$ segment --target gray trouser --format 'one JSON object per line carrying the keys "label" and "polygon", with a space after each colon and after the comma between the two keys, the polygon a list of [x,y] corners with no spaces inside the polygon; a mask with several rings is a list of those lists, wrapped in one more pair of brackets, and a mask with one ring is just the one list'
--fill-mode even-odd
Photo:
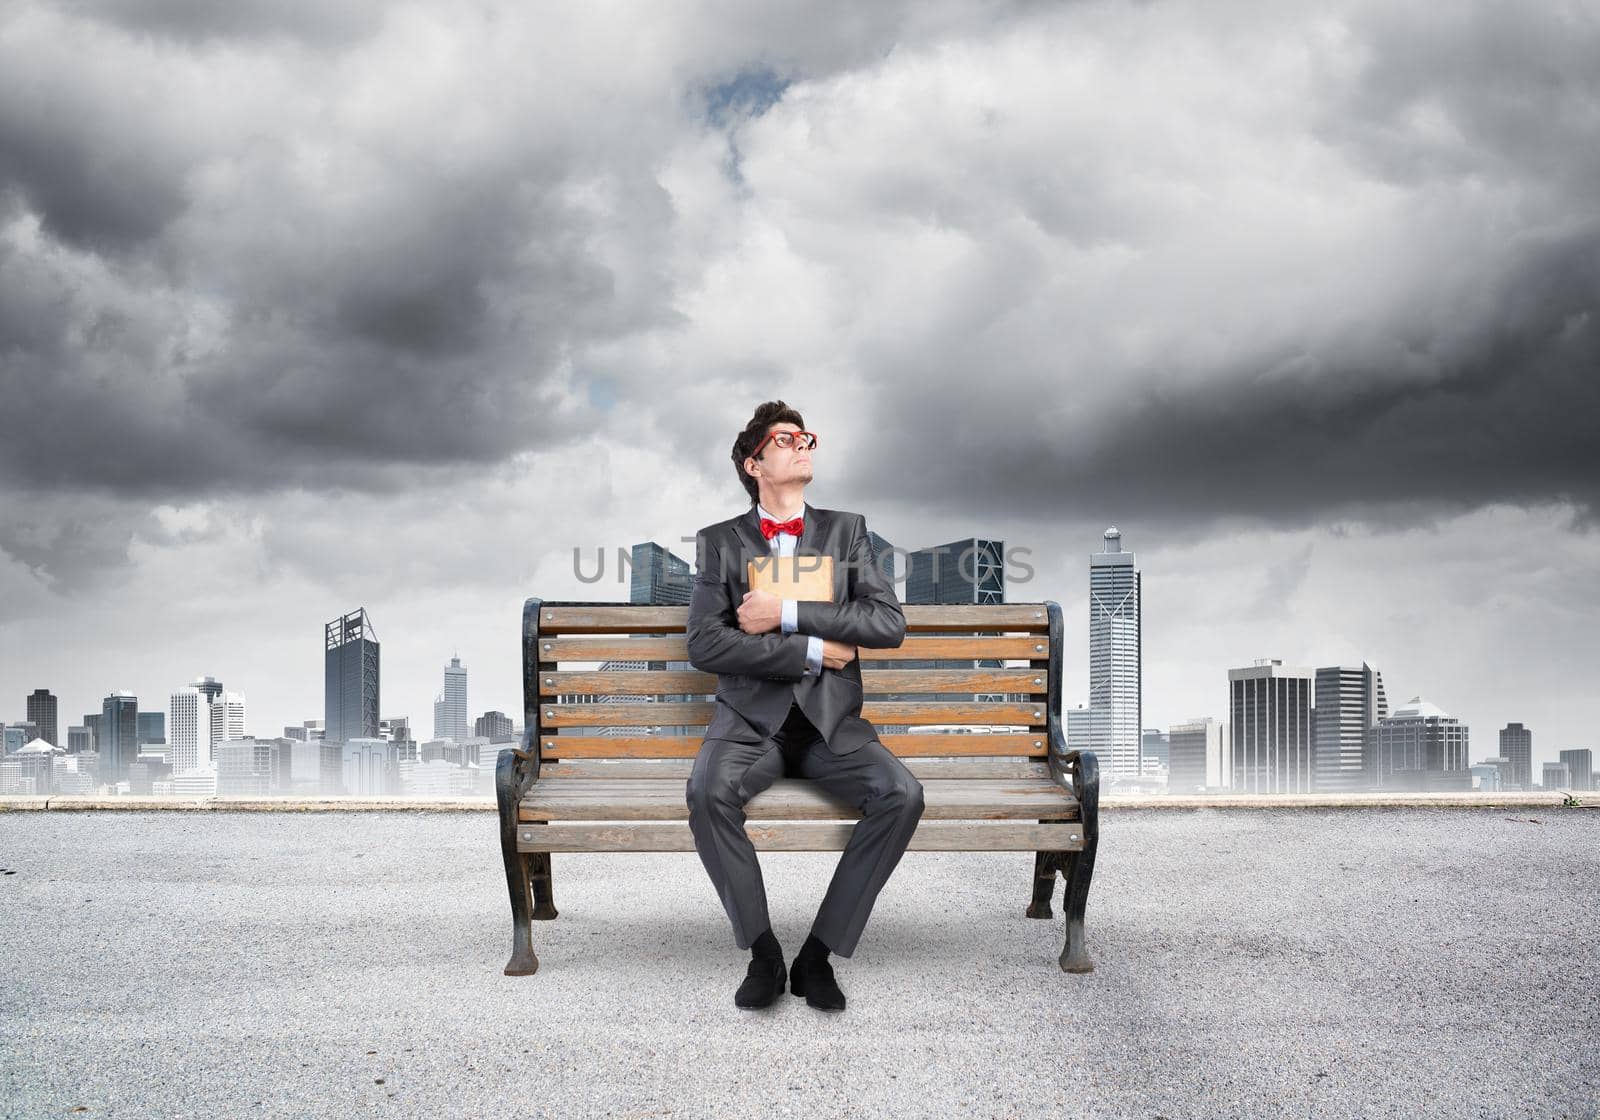
{"label": "gray trouser", "polygon": [[758,744],[709,737],[702,744],[686,786],[690,825],[696,848],[729,917],[737,946],[745,950],[770,926],[765,889],[756,851],[745,831],[745,803],[782,775],[815,780],[827,793],[861,810],[864,816],[854,826],[810,931],[839,956],[850,958],[876,898],[910,841],[924,809],[923,787],[898,758],[875,740],[845,755],[834,755],[798,706],[794,704],[783,727]]}

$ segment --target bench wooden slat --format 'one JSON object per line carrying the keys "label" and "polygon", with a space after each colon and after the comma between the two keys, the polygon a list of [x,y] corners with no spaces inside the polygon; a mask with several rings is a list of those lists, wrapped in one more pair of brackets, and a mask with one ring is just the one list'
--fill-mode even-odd
{"label": "bench wooden slat", "polygon": [[[669,779],[571,779],[547,783],[537,781],[519,804],[518,820],[688,820],[689,812],[684,781]],[[1048,780],[967,778],[924,781],[924,819],[1020,819],[1069,816],[1076,812],[1076,802],[1068,791]],[[747,819],[860,819],[860,809],[832,800],[820,784],[805,779],[781,778],[746,802]]]}
{"label": "bench wooden slat", "polygon": [[[1021,637],[998,635],[961,637],[908,636],[899,647],[888,649],[858,647],[857,656],[863,662],[910,660],[1026,660],[1048,663],[1048,642],[1042,637]],[[538,659],[542,662],[601,662],[609,660],[688,661],[687,638],[680,633],[632,637],[610,635],[570,637],[542,636],[538,644]]]}
{"label": "bench wooden slat", "polygon": [[[583,758],[554,762],[546,757],[539,782],[564,781],[575,779],[664,779],[687,781],[694,763],[692,758],[649,759]],[[1048,767],[1044,761],[1023,757],[976,756],[972,757],[945,756],[941,757],[912,757],[903,759],[904,766],[919,780],[946,778],[978,778],[1051,780]]]}
{"label": "bench wooden slat", "polygon": [[[920,725],[953,723],[1019,727],[1046,726],[1045,704],[995,702],[915,701],[865,701],[862,705],[861,717],[874,724]],[[688,702],[539,704],[540,723],[548,727],[591,726],[706,726],[712,714],[713,701]]]}
{"label": "bench wooden slat", "polygon": [[[718,682],[717,674],[691,670],[561,671],[547,670],[538,673],[540,697],[571,695],[644,696],[649,695],[715,695]],[[879,670],[862,674],[865,693],[1000,693],[1045,695],[1046,681],[1044,669],[967,668],[961,669]]]}
{"label": "bench wooden slat", "polygon": [[[639,823],[556,823],[518,826],[516,848],[523,852],[686,852],[696,850],[687,821]],[[1076,824],[1044,824],[1007,821],[955,821],[923,819],[910,840],[908,850],[937,851],[1081,851],[1084,846],[1082,829]],[[746,831],[757,851],[841,851],[849,840],[854,822],[796,821],[778,825],[746,824]]]}
{"label": "bench wooden slat", "polygon": [[[656,634],[686,631],[688,606],[604,605],[589,604],[574,606],[542,605],[537,616],[540,634],[629,633]],[[1021,604],[903,605],[908,633],[919,631],[949,631],[1000,632],[1011,631],[1048,632],[1047,608],[1043,603]]]}
{"label": "bench wooden slat", "polygon": [[[978,733],[929,731],[922,733],[881,733],[878,740],[896,756],[904,758],[932,755],[1008,756],[1045,757],[1047,737],[1041,733],[1010,732]],[[567,734],[540,737],[542,755],[548,759],[597,758],[694,758],[703,744],[703,734],[697,735],[598,736]]]}

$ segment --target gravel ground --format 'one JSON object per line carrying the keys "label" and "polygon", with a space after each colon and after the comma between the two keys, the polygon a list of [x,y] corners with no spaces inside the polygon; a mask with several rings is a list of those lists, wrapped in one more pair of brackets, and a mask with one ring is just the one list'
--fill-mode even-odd
{"label": "gravel ground", "polygon": [[[1600,811],[1467,809],[1279,810],[1116,810],[1106,815],[1087,921],[1094,974],[1060,972],[1061,918],[1025,919],[1031,855],[909,852],[882,893],[854,958],[834,962],[850,1008],[830,1017],[790,995],[763,1012],[739,1011],[731,1000],[746,963],[695,854],[556,855],[557,921],[536,923],[537,976],[503,977],[510,927],[493,817],[484,814],[0,813],[0,903],[0,1116],[156,1117],[352,1115],[700,1117],[878,1115],[1128,1117],[1595,1117],[1600,1114],[1599,953]],[[800,946],[837,854],[768,853],[762,856],[776,932],[789,955]]]}

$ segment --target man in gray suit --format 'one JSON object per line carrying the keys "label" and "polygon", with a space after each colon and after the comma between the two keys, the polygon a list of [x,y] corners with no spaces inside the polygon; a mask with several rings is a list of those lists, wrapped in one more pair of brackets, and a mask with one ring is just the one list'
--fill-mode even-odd
{"label": "man in gray suit", "polygon": [[[713,714],[687,784],[690,825],[698,852],[728,915],[738,947],[751,949],[752,959],[734,1000],[739,1007],[767,1007],[788,986],[815,1008],[841,1011],[846,1004],[827,959],[830,952],[851,957],[876,897],[908,845],[923,811],[923,787],[860,716],[863,694],[857,647],[897,648],[905,635],[905,619],[891,582],[873,561],[864,516],[813,507],[802,501],[816,441],[797,412],[776,400],[762,405],[734,443],[732,460],[753,502],[749,512],[702,529],[697,537],[697,566],[686,630],[690,664],[719,677]],[[805,943],[788,969],[770,925],[763,880],[753,845],[745,832],[745,804],[784,775],[815,780],[830,795],[861,810]],[[748,587],[746,562],[753,557],[796,554],[834,557],[833,601],[784,600]]]}

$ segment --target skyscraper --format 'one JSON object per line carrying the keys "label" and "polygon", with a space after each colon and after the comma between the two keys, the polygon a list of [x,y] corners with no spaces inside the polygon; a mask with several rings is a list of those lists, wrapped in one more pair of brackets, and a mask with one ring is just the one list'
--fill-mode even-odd
{"label": "skyscraper", "polygon": [[1310,668],[1285,668],[1279,659],[1260,659],[1252,667],[1229,669],[1231,735],[1234,767],[1233,786],[1236,792],[1258,794],[1281,793],[1307,793],[1312,791],[1312,707],[1314,678]]}
{"label": "skyscraper", "polygon": [[1100,759],[1109,776],[1135,776],[1141,772],[1142,700],[1141,574],[1136,565],[1134,553],[1123,551],[1120,531],[1113,526],[1104,532],[1102,552],[1090,555],[1089,634],[1089,709],[1106,712],[1111,757]]}
{"label": "skyscraper", "polygon": [[139,712],[138,717],[138,740],[140,744],[166,744],[166,712],[156,711],[154,712]]}
{"label": "skyscraper", "polygon": [[630,578],[630,602],[634,604],[685,605],[689,603],[693,582],[693,571],[690,564],[653,541],[634,545],[631,551]]}
{"label": "skyscraper", "polygon": [[213,743],[219,744],[228,740],[245,738],[246,706],[245,696],[241,693],[226,691],[212,698],[210,714],[212,726],[211,733]]}
{"label": "skyscraper", "polygon": [[1426,791],[1466,790],[1472,786],[1468,759],[1469,729],[1454,717],[1419,697],[1413,697],[1378,724],[1374,731],[1372,758],[1374,788],[1385,790]]}
{"label": "skyscraper", "polygon": [[222,684],[213,677],[209,676],[203,676],[190,683],[191,687],[195,688],[204,696],[207,703],[215,703],[224,690]]}
{"label": "skyscraper", "polygon": [[120,690],[107,697],[103,702],[98,740],[100,781],[115,788],[117,782],[128,779],[128,767],[136,758],[138,749],[137,728],[138,709],[136,696],[128,690]]}
{"label": "skyscraper", "polygon": [[1593,789],[1593,757],[1591,749],[1581,748],[1559,751],[1559,761],[1569,767],[1571,787],[1576,790],[1588,791]]}
{"label": "skyscraper", "polygon": [[353,738],[380,738],[380,647],[367,612],[362,608],[325,624],[325,714],[324,739],[330,743],[344,742]]}
{"label": "skyscraper", "polygon": [[1519,722],[1511,722],[1499,732],[1499,754],[1509,760],[1509,767],[1502,775],[1502,789],[1527,791],[1533,789],[1532,767],[1532,731]]}
{"label": "skyscraper", "polygon": [[58,731],[58,699],[46,689],[42,688],[33,691],[26,699],[26,721],[36,725],[38,737],[55,746],[63,745],[57,737]]}
{"label": "skyscraper", "polygon": [[486,738],[493,744],[510,742],[514,740],[512,719],[504,713],[496,710],[491,710],[478,717],[474,725],[474,736]]}
{"label": "skyscraper", "polygon": [[190,686],[173,691],[170,697],[169,718],[169,737],[167,757],[174,775],[197,770],[208,770],[214,768],[214,744],[211,705],[206,695],[196,687]]}
{"label": "skyscraper", "polygon": [[[1004,541],[973,537],[914,551],[909,554],[904,604],[969,604],[1004,603]],[[892,555],[879,552],[874,556],[881,570],[892,564]]]}
{"label": "skyscraper", "polygon": [[467,689],[467,669],[461,665],[459,657],[453,656],[449,665],[444,668],[444,687],[436,699],[434,707],[434,739],[449,739],[457,743],[464,742],[468,735],[469,723]]}
{"label": "skyscraper", "polygon": [[1369,789],[1368,766],[1372,731],[1389,713],[1381,672],[1367,662],[1358,667],[1340,666],[1317,668],[1315,679],[1313,747],[1313,783],[1315,791],[1349,793]]}

